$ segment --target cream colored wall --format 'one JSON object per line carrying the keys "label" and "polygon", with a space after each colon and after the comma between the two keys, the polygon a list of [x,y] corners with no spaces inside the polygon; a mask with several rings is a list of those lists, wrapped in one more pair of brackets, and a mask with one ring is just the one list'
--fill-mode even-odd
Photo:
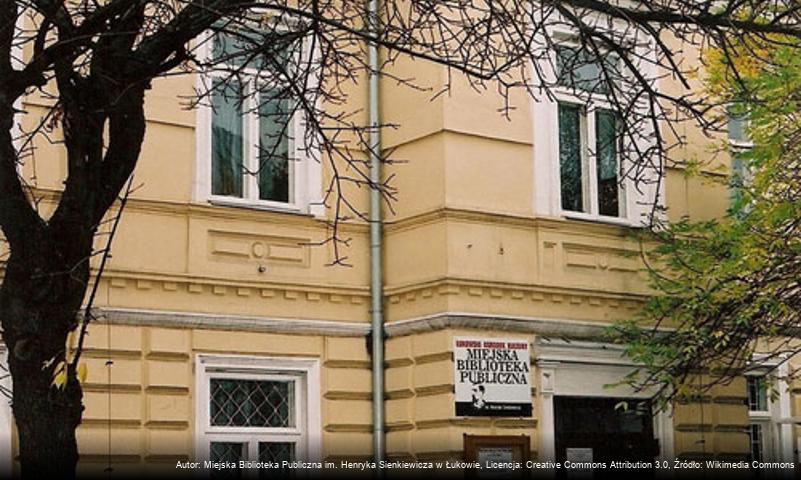
{"label": "cream colored wall", "polygon": [[[80,469],[86,473],[102,473],[107,463],[109,423],[111,427],[112,463],[116,473],[163,469],[174,471],[175,461],[193,459],[195,419],[193,393],[196,387],[193,374],[195,355],[201,353],[236,354],[271,357],[298,357],[319,359],[321,367],[321,419],[323,457],[330,460],[367,456],[371,449],[370,384],[369,360],[363,338],[286,335],[251,332],[145,327],[99,324],[90,328],[84,356],[89,373],[84,385],[86,411],[78,433],[81,455]],[[106,364],[109,359],[113,361],[110,372]]]}
{"label": "cream colored wall", "polygon": [[[441,459],[463,459],[463,435],[528,435],[531,439],[532,456],[536,459],[537,443],[537,414],[533,418],[521,419],[507,418],[456,418],[454,412],[453,336],[465,335],[476,337],[491,337],[497,332],[478,332],[471,330],[454,329],[393,338],[386,343],[387,455],[392,458]],[[532,398],[537,413],[536,394],[533,387]],[[535,378],[532,370],[531,379]]]}
{"label": "cream colored wall", "polygon": [[[415,91],[383,79],[381,103],[383,122],[399,126],[384,132],[384,146],[399,162],[384,169],[399,191],[394,216],[386,209],[385,304],[388,323],[452,312],[489,316],[579,321],[601,323],[633,316],[648,292],[636,256],[640,244],[619,226],[533,217],[532,104],[522,93],[514,93],[510,119],[498,113],[503,101],[491,88],[478,94],[457,76],[449,93],[432,98],[447,79],[441,66],[402,59],[392,72],[431,89]],[[103,307],[330,321],[365,324],[369,320],[367,239],[364,225],[345,224],[342,231],[353,241],[346,251],[353,268],[326,267],[332,259],[331,247],[309,247],[329,235],[324,221],[309,216],[207,205],[192,198],[196,167],[195,112],[183,109],[183,102],[192,95],[193,77],[175,77],[157,81],[147,97],[148,133],[136,174],[137,189],[124,215],[97,304]],[[79,432],[85,468],[100,468],[107,447],[108,397],[111,393],[112,442],[116,463],[171,462],[192,456],[192,356],[199,352],[320,357],[323,367],[323,450],[326,457],[367,457],[370,453],[369,363],[363,339],[127,326],[113,326],[111,353],[106,349],[106,327],[98,325],[91,328],[85,421]],[[452,336],[459,334],[502,336],[504,331],[443,330],[389,338],[387,342],[387,389],[388,454],[398,457],[459,457],[463,434],[527,434],[537,451],[537,412],[532,419],[458,419],[453,416]],[[700,219],[720,215],[729,199],[725,187],[684,176],[680,169],[670,170],[666,198],[673,218],[688,214]],[[62,150],[43,143],[25,169],[51,201],[65,174]],[[696,441],[692,414],[678,409],[677,452]],[[742,451],[742,437],[725,431],[718,450],[728,452]],[[365,86],[352,86],[354,110],[361,106]],[[32,117],[41,112],[42,100],[32,99],[26,104]],[[353,189],[351,199],[363,207],[368,192]],[[106,381],[104,361],[113,357],[111,388]],[[741,423],[742,408],[730,418]],[[324,161],[323,179],[331,176]],[[693,141],[704,141],[692,132]]]}

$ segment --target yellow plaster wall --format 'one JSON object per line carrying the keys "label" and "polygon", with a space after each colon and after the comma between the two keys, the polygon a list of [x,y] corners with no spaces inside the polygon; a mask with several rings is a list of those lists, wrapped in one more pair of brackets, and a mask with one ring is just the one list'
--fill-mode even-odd
{"label": "yellow plaster wall", "polygon": [[[370,378],[369,359],[363,338],[306,336],[177,328],[166,328],[113,325],[98,324],[90,327],[84,358],[89,370],[84,386],[86,410],[78,434],[81,459],[79,469],[85,473],[102,473],[107,463],[109,422],[111,426],[111,460],[116,472],[131,472],[160,467],[172,471],[176,461],[194,458],[195,409],[193,395],[195,385],[193,368],[195,355],[201,353],[235,354],[271,357],[298,357],[319,359],[321,367],[321,427],[323,435],[322,453],[325,459],[366,458],[371,454]],[[113,362],[109,373],[108,360]]]}

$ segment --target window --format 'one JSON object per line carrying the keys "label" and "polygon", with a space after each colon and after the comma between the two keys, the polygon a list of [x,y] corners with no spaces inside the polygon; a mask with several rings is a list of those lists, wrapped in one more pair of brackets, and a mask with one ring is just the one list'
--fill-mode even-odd
{"label": "window", "polygon": [[766,377],[764,376],[753,375],[746,377],[748,393],[748,404],[750,412],[768,412],[768,398]]}
{"label": "window", "polygon": [[322,194],[319,162],[311,158],[305,144],[305,120],[295,94],[289,86],[287,76],[293,67],[310,60],[311,54],[303,41],[298,41],[270,56],[254,54],[247,45],[253,41],[268,42],[255,29],[239,32],[220,32],[208,35],[203,44],[205,55],[217,65],[199,78],[199,90],[209,93],[208,104],[199,109],[196,133],[199,165],[195,196],[201,201],[229,205],[295,211],[320,215],[323,209],[320,199]]}
{"label": "window", "polygon": [[748,126],[747,114],[739,113],[734,110],[734,108],[730,107],[727,112],[727,131],[728,139],[731,145],[746,148],[750,148],[752,144],[747,132]]}
{"label": "window", "polygon": [[767,462],[782,461],[792,461],[794,457],[792,426],[789,422],[791,414],[791,401],[787,383],[785,379],[788,369],[786,362],[768,365],[755,360],[750,372],[746,377],[746,405],[748,410],[749,424],[747,431],[749,445],[749,461],[755,460]]}
{"label": "window", "polygon": [[600,14],[593,17],[594,24],[607,26],[609,37],[618,40],[618,45],[633,52],[628,58],[632,65],[624,61],[616,51],[595,51],[592,46],[582,44],[577,33],[565,25],[554,25],[538,39],[544,45],[555,43],[549,55],[540,55],[533,67],[551,88],[532,94],[533,130],[533,210],[537,216],[566,218],[626,226],[638,226],[650,224],[653,215],[662,216],[661,208],[654,208],[654,202],[664,202],[664,182],[659,181],[663,171],[657,162],[640,162],[636,165],[628,160],[629,152],[653,152],[654,125],[639,121],[637,128],[624,131],[624,118],[615,106],[619,102],[637,110],[646,109],[641,90],[637,87],[630,69],[635,68],[646,78],[656,78],[657,49],[653,43],[639,38],[628,29],[624,22]]}
{"label": "window", "polygon": [[[239,357],[216,357],[203,355],[199,357],[197,373],[197,400],[198,458],[218,462],[233,462],[238,465],[240,461],[277,462],[314,459],[319,455],[319,376],[317,362],[313,360],[292,360]],[[212,471],[212,477],[238,478],[261,477],[276,470],[259,471],[247,469]]]}
{"label": "window", "polygon": [[743,189],[751,182],[751,172],[749,168],[747,155],[748,151],[753,145],[747,132],[748,126],[747,115],[742,113],[736,113],[733,106],[730,106],[727,111],[727,129],[731,162],[730,193],[730,201],[732,205],[740,201],[744,197]]}
{"label": "window", "polygon": [[[596,93],[608,93],[608,83],[603,77],[601,63],[584,50],[559,46],[557,50],[557,83],[564,88],[558,103],[558,130],[559,170],[561,209],[566,212],[576,212],[605,217],[625,217],[625,189],[621,186],[619,153],[620,123],[618,116],[603,100],[588,102],[579,98],[577,91]],[[604,61],[611,65],[608,71],[616,72],[615,55],[609,55]]]}
{"label": "window", "polygon": [[[587,213],[611,217],[625,217],[625,205],[624,190],[620,184],[618,173],[618,119],[614,112],[604,109],[595,109],[589,115],[583,106],[567,103],[559,103],[558,109],[559,127],[559,152],[561,199],[561,208],[566,211]],[[590,155],[592,143],[594,155]]]}
{"label": "window", "polygon": [[[558,84],[571,90],[580,90],[586,92],[604,94],[609,94],[609,81],[615,82],[615,77],[619,74],[619,57],[613,53],[607,55],[602,61],[597,59],[597,55],[585,49],[562,45],[556,48],[556,64]],[[603,74],[604,70],[608,72],[613,72],[612,78],[606,78]]]}
{"label": "window", "polygon": [[746,377],[747,395],[747,399],[750,425],[748,430],[749,442],[749,461],[764,461],[767,453],[773,450],[772,446],[771,415],[769,406],[768,389],[769,384],[767,375],[750,375]]}

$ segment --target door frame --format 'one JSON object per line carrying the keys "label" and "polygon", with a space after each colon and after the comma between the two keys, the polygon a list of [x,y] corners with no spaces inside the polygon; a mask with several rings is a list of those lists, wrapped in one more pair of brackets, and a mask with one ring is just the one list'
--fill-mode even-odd
{"label": "door frame", "polygon": [[[538,381],[540,414],[539,431],[539,456],[541,461],[555,461],[555,431],[554,396],[623,398],[636,399],[649,399],[653,397],[654,391],[636,391],[628,385],[605,386],[620,381],[638,366],[626,358],[621,347],[611,344],[593,342],[571,341],[538,338],[534,344]],[[658,412],[654,415],[653,428],[655,438],[659,440],[659,451],[658,460],[674,460],[674,438],[673,421],[670,409],[666,410]]]}

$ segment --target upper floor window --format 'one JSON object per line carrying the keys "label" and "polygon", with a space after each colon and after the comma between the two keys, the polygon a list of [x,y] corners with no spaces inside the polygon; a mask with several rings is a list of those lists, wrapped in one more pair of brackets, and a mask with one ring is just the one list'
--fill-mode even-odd
{"label": "upper floor window", "polygon": [[748,134],[748,121],[747,114],[740,112],[736,112],[731,105],[727,111],[727,132],[731,164],[730,191],[730,200],[732,204],[739,201],[742,197],[743,193],[743,188],[747,187],[751,180],[751,173],[748,163],[747,154],[749,149],[754,146]]}
{"label": "upper floor window", "polygon": [[[560,205],[563,212],[576,212],[598,217],[612,217],[617,218],[626,216],[626,190],[621,182],[620,139],[620,121],[617,114],[603,97],[609,90],[609,85],[619,70],[617,55],[609,54],[602,60],[583,49],[561,46],[556,49],[557,78],[559,87],[556,93],[557,99]],[[587,101],[584,94],[590,94],[591,100]]]}
{"label": "upper floor window", "polygon": [[[311,158],[306,140],[306,119],[298,101],[298,93],[293,88],[293,70],[311,61],[311,55],[304,41],[296,40],[290,43],[277,38],[276,27],[271,26],[266,34],[257,29],[231,30],[209,34],[203,45],[205,56],[215,65],[202,76],[200,91],[209,93],[207,105],[200,109],[197,127],[198,172],[196,196],[200,200],[215,203],[315,213],[313,206],[321,196],[319,162]],[[274,52],[258,52],[253,46],[272,41],[278,45]]]}
{"label": "upper floor window", "polygon": [[625,215],[625,191],[620,184],[618,172],[619,168],[618,151],[618,118],[614,111],[601,108],[589,110],[583,106],[560,101],[558,108],[559,130],[559,152],[561,208],[566,211],[596,214],[601,216],[620,217]]}
{"label": "upper floor window", "polygon": [[[614,83],[614,77],[618,70],[619,57],[613,53],[609,53],[601,60],[596,55],[584,48],[566,45],[556,46],[556,60],[557,80],[559,85],[574,90],[579,90],[592,93],[609,94],[609,82]],[[605,76],[604,72],[612,72],[609,77]]]}
{"label": "upper floor window", "polygon": [[752,146],[751,140],[747,132],[748,125],[747,114],[733,112],[731,108],[728,110],[727,121],[727,131],[728,139],[731,145],[737,147],[748,148]]}
{"label": "upper floor window", "polygon": [[536,36],[536,45],[549,47],[545,54],[537,55],[533,67],[534,77],[541,79],[544,87],[533,94],[533,151],[534,211],[537,216],[558,217],[627,226],[650,225],[655,216],[662,216],[664,199],[663,164],[654,142],[656,125],[650,121],[649,89],[643,89],[641,79],[657,79],[658,51],[652,37],[630,28],[626,22],[600,13],[588,16],[586,20],[603,32],[603,37],[596,37],[577,30],[570,19],[551,13],[557,21]]}

